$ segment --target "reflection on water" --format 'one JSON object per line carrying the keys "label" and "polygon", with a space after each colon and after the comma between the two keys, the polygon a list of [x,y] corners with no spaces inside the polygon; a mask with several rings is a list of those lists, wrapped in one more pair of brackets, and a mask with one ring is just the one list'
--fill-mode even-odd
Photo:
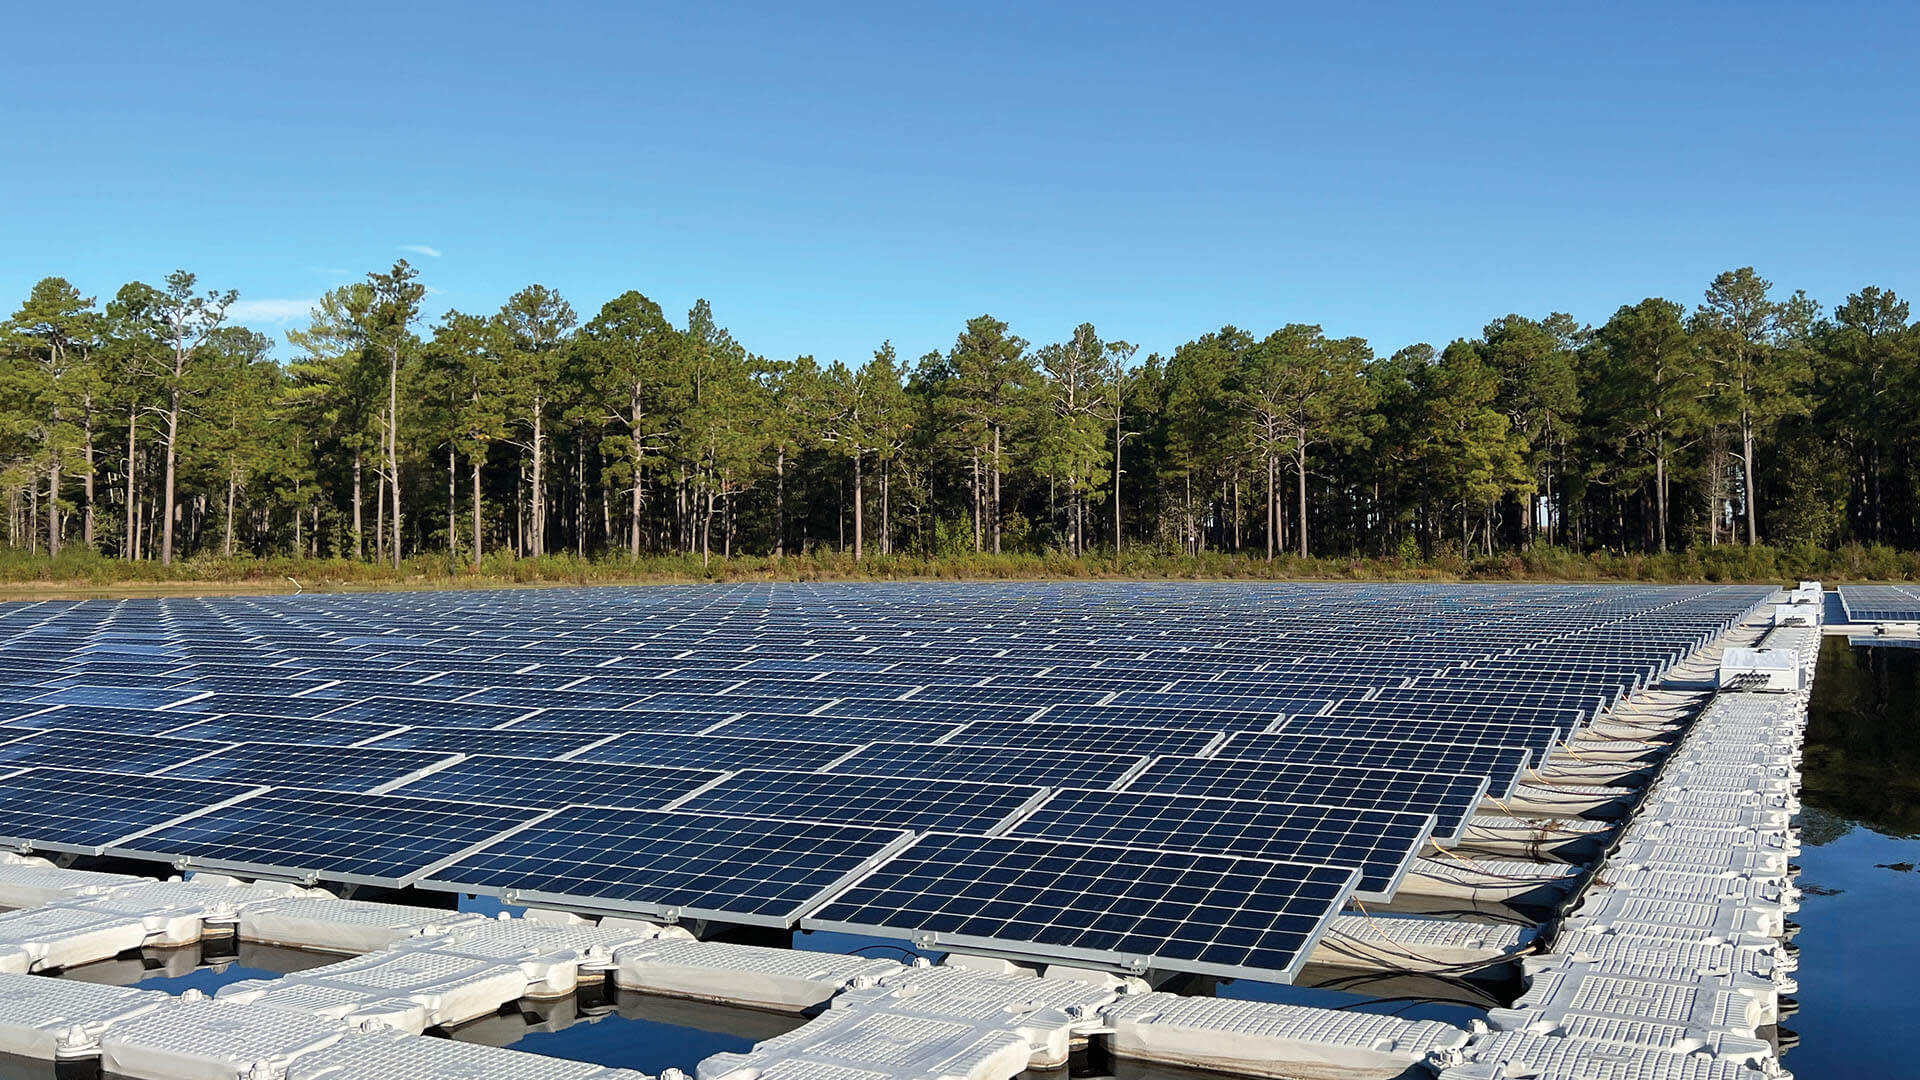
{"label": "reflection on water", "polygon": [[1785,1064],[1802,1079],[1910,1076],[1919,1072],[1910,1043],[1899,1033],[1911,1030],[1916,973],[1920,973],[1920,929],[1913,919],[1920,902],[1920,816],[1920,650],[1856,646],[1833,636],[1824,641],[1812,699],[1804,767],[1802,887],[1806,894],[1799,914],[1799,1013],[1787,1022],[1802,1039]]}
{"label": "reflection on water", "polygon": [[805,1017],[630,992],[604,986],[585,986],[575,996],[550,1002],[523,1001],[507,1006],[500,1014],[464,1025],[450,1033],[456,1040],[498,1046],[547,1056],[655,1072],[675,1066],[692,1075],[699,1060],[716,1053],[746,1051],[756,1043],[790,1031],[805,1022]]}
{"label": "reflection on water", "polygon": [[329,954],[235,941],[231,938],[210,938],[189,946],[163,949],[149,948],[127,953],[118,957],[65,969],[57,977],[106,985],[131,986],[173,994],[196,988],[212,997],[221,986],[253,979],[274,979],[280,975],[337,962],[344,957]]}

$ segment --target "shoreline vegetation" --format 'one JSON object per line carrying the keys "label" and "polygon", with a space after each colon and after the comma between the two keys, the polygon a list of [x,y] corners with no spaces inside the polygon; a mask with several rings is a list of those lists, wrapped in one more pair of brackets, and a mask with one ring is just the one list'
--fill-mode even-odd
{"label": "shoreline vegetation", "polygon": [[1122,555],[1016,554],[938,557],[853,555],[825,550],[804,555],[715,557],[704,562],[698,555],[586,558],[563,554],[528,559],[494,554],[473,565],[452,566],[444,555],[410,557],[400,565],[353,560],[195,556],[165,566],[155,561],[129,562],[90,552],[69,550],[58,557],[0,550],[0,601],[71,595],[173,595],[585,585],[922,580],[1199,580],[1387,582],[1766,583],[1818,578],[1828,583],[1920,580],[1920,554],[1881,546],[1851,545],[1837,549],[1732,545],[1657,555],[1630,553],[1578,553],[1551,546],[1489,557],[1442,553],[1431,559],[1278,556],[1128,552]]}

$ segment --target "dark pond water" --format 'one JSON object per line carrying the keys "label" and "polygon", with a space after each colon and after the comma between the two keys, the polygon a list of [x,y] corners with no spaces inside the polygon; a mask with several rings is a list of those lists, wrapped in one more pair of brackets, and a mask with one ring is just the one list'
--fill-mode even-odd
{"label": "dark pond water", "polygon": [[1858,646],[1834,636],[1824,643],[1812,698],[1804,766],[1802,888],[1806,894],[1799,914],[1799,1013],[1785,1022],[1802,1040],[1783,1063],[1802,1079],[1920,1076],[1911,1038],[1920,972],[1920,766],[1920,649]]}

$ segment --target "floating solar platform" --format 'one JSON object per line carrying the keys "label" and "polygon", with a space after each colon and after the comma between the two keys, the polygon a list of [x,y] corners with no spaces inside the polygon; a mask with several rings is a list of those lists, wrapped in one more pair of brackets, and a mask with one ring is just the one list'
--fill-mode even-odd
{"label": "floating solar platform", "polygon": [[[1189,583],[907,583],[318,595],[0,605],[0,837],[52,851],[92,852],[292,880],[435,887],[533,899],[567,909],[787,926],[814,917],[1032,962],[1286,977],[1310,949],[1328,880],[1364,899],[1388,898],[1426,835],[1456,836],[1487,790],[1499,797],[1609,701],[1683,661],[1765,602],[1773,590],[1722,586],[1505,586]],[[1052,917],[1008,907],[1026,893],[1056,905]],[[1127,893],[1127,874],[1161,892]],[[1899,596],[1859,595],[1891,610]]]}

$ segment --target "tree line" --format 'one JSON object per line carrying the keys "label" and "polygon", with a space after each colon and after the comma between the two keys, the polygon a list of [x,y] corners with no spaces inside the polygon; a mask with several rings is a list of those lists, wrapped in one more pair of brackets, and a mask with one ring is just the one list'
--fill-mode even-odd
{"label": "tree line", "polygon": [[885,342],[865,361],[766,358],[736,341],[702,300],[677,324],[639,291],[616,296],[585,322],[557,291],[531,284],[489,314],[453,311],[426,327],[417,272],[404,261],[326,294],[284,345],[227,320],[236,292],[203,289],[191,272],[124,286],[103,304],[57,276],[42,280],[0,329],[0,483],[7,491],[6,544],[56,556],[75,545],[123,559],[171,562],[187,554],[284,555],[391,562],[433,552],[459,565],[488,555],[790,554],[827,547],[853,554],[1149,550],[1421,557],[1530,548],[1661,552],[1712,544],[1920,543],[1920,328],[1894,293],[1867,286],[1827,313],[1801,291],[1782,296],[1750,267],[1717,275],[1694,306],[1655,297],[1622,307],[1597,328],[1562,314],[1496,317],[1478,337],[1377,355],[1366,341],[1292,323],[1264,335],[1227,325],[1160,356],[1081,325],[1064,341],[1034,345],[988,314],[967,321],[950,348],[905,361]]}

